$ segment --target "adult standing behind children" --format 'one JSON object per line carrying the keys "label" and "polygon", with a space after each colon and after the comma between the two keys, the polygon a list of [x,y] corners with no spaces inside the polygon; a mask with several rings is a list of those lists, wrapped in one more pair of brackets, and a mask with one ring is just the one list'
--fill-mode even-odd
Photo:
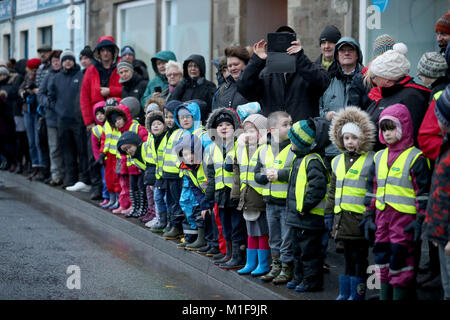
{"label": "adult standing behind children", "polygon": [[319,65],[326,70],[332,75],[336,70],[335,55],[335,48],[336,44],[339,40],[341,38],[341,34],[339,30],[336,26],[332,25],[327,25],[320,34],[319,39],[319,43],[321,52],[320,56],[316,59],[315,64]]}
{"label": "adult standing behind children", "polygon": [[[262,109],[262,113],[266,116],[275,111],[285,111],[291,115],[293,122],[310,117],[314,117],[319,115],[319,100],[330,83],[330,78],[326,70],[310,61],[305,54],[300,41],[293,41],[291,47],[287,49],[287,53],[296,57],[296,73],[268,73],[266,66],[267,52],[266,53],[267,44],[263,39],[253,45],[253,53],[247,66],[243,71],[238,86],[238,92],[250,101],[259,101]],[[278,28],[276,32],[286,32],[295,33],[293,29],[286,26]]]}
{"label": "adult standing behind children", "polygon": [[78,64],[76,64],[76,58],[73,52],[67,50],[62,53],[60,58],[62,69],[51,81],[49,93],[50,99],[50,104],[53,104],[57,115],[57,129],[59,138],[63,148],[65,172],[65,179],[66,190],[71,191],[81,191],[90,192],[89,183],[88,158],[86,146],[87,144],[86,128],[84,125],[79,106],[79,97],[83,75]]}
{"label": "adult standing behind children", "polygon": [[140,75],[143,79],[149,81],[149,77],[147,67],[147,65],[141,60],[136,59],[136,56],[134,48],[128,45],[124,46],[121,50],[121,61],[125,61],[131,64],[133,67],[136,73]]}

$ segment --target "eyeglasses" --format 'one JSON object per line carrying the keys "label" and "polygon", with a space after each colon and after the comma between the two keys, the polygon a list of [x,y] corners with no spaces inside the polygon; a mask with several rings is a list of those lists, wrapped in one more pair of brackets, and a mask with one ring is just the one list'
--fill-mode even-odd
{"label": "eyeglasses", "polygon": [[178,119],[183,120],[187,120],[193,117],[190,115],[183,115],[178,117],[180,118]]}
{"label": "eyeglasses", "polygon": [[174,77],[179,76],[182,74],[180,73],[171,73],[167,74],[168,79],[170,77]]}

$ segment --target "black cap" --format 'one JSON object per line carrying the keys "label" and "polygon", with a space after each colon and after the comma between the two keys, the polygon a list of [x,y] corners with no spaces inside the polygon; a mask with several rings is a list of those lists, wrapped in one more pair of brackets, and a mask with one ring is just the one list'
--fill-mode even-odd
{"label": "black cap", "polygon": [[80,57],[83,56],[85,56],[92,59],[93,57],[93,53],[91,47],[88,45],[86,46],[82,49],[80,53]]}
{"label": "black cap", "polygon": [[337,43],[340,38],[341,38],[341,34],[339,30],[336,26],[332,25],[327,25],[323,30],[320,35],[319,40],[319,44],[321,44],[323,40],[324,41],[329,41],[333,43]]}

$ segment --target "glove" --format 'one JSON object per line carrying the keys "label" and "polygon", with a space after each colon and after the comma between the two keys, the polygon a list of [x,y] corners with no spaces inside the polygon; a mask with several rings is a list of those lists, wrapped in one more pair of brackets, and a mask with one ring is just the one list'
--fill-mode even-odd
{"label": "glove", "polygon": [[359,225],[359,228],[364,229],[364,235],[370,246],[372,246],[374,242],[375,238],[375,231],[377,230],[377,226],[374,222],[374,215],[371,211],[371,213],[368,213],[364,214],[363,218]]}
{"label": "glove", "polygon": [[419,213],[416,214],[416,219],[409,224],[404,228],[404,232],[408,233],[413,231],[414,233],[413,241],[416,242],[421,239],[420,238],[422,229],[422,227],[425,216]]}
{"label": "glove", "polygon": [[96,160],[96,165],[103,166],[104,166],[105,154],[101,153],[97,161]]}
{"label": "glove", "polygon": [[332,229],[333,224],[334,220],[334,214],[326,214],[325,213],[324,218],[325,229],[330,232]]}

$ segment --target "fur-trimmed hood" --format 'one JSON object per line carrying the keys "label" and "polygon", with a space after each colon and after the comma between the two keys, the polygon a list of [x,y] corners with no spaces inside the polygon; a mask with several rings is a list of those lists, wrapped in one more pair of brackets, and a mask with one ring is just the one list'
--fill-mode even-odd
{"label": "fur-trimmed hood", "polygon": [[346,123],[353,122],[361,129],[361,134],[359,138],[359,144],[356,153],[361,154],[372,150],[373,149],[376,137],[376,128],[374,124],[370,119],[370,116],[364,111],[355,106],[349,106],[341,110],[333,117],[330,128],[329,134],[331,142],[342,152],[346,152],[341,133],[342,128]]}
{"label": "fur-trimmed hood", "polygon": [[239,116],[235,110],[231,108],[220,108],[213,110],[213,111],[209,116],[206,123],[206,129],[210,138],[214,141],[217,136],[217,129],[214,124],[216,120],[219,115],[225,113],[232,117],[234,123],[233,123],[235,131],[235,135],[236,135],[241,131],[239,130],[241,125]]}
{"label": "fur-trimmed hood", "polygon": [[115,107],[111,107],[106,110],[106,118],[107,120],[110,124],[112,128],[116,128],[115,125],[112,120],[112,116],[115,112],[116,113],[120,114],[124,119],[125,120],[125,124],[122,128],[118,129],[122,133],[128,130],[132,123],[132,118],[129,110],[127,106],[120,104],[119,105]]}

